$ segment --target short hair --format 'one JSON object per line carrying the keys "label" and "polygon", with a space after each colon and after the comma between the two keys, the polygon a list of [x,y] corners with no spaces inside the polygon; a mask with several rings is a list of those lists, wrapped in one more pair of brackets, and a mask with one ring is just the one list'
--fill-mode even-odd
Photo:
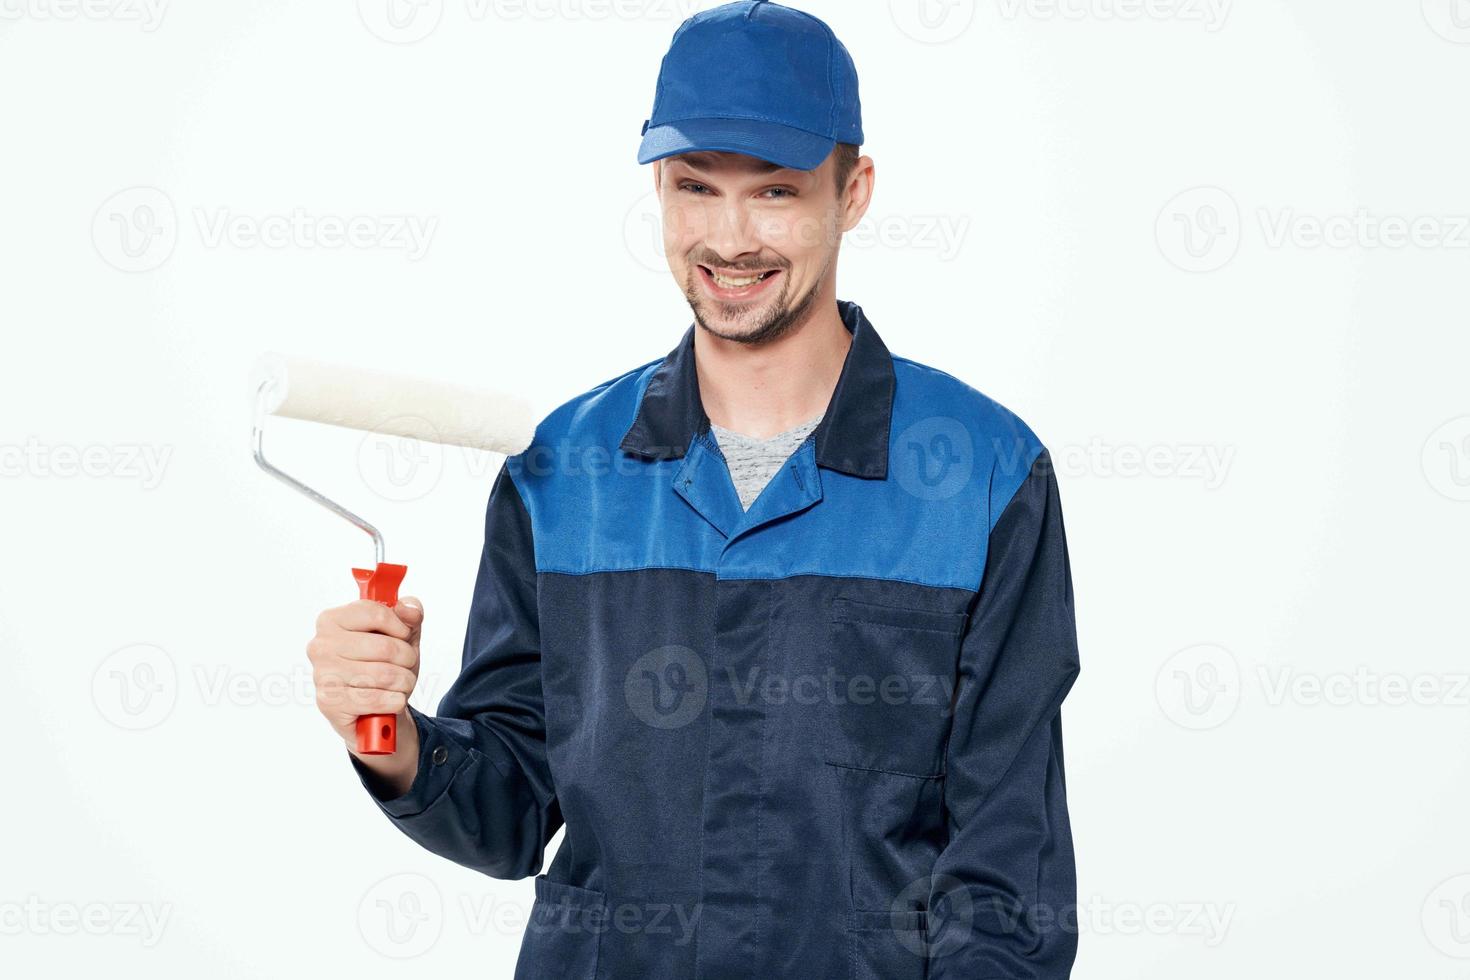
{"label": "short hair", "polygon": [[833,152],[835,167],[835,173],[836,189],[839,200],[841,199],[851,176],[856,166],[860,156],[860,145],[845,143],[838,143]]}

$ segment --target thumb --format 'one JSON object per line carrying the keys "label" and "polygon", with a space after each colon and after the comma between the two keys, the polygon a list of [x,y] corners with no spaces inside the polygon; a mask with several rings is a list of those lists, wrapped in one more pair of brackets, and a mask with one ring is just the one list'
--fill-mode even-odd
{"label": "thumb", "polygon": [[395,607],[396,613],[402,621],[412,629],[413,633],[411,640],[418,638],[425,614],[420,600],[414,596],[403,596]]}

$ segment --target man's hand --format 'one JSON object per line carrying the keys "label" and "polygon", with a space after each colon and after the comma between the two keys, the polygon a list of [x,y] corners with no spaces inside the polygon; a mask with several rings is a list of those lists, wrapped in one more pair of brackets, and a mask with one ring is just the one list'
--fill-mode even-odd
{"label": "man's hand", "polygon": [[[418,730],[407,710],[407,700],[417,683],[420,657],[419,648],[424,612],[418,598],[406,596],[393,609],[371,600],[359,600],[323,611],[317,619],[315,636],[305,646],[312,665],[317,707],[351,751],[379,780],[375,788],[385,800],[406,794],[416,774],[419,750]],[[356,719],[364,714],[392,714],[397,716],[397,747],[393,755],[357,755]]]}

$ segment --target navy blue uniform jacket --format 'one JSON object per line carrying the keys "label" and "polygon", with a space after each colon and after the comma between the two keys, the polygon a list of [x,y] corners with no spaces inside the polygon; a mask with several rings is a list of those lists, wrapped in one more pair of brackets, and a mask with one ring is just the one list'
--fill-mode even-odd
{"label": "navy blue uniform jacket", "polygon": [[[1079,672],[1070,573],[1058,492],[1047,449],[1015,414],[945,372],[891,354],[858,305],[838,301],[853,340],[824,419],[744,512],[698,396],[692,324],[672,353],[601,384],[544,417],[528,450],[506,459],[489,493],[484,542],[458,677],[431,716],[410,707],[421,734],[419,771],[406,795],[384,800],[350,753],[363,784],[398,829],[432,852],[497,879],[536,877],[515,980],[1062,980],[1076,957],[1075,868],[1065,791],[1060,706]],[[565,825],[565,839],[542,874],[545,845]]]}

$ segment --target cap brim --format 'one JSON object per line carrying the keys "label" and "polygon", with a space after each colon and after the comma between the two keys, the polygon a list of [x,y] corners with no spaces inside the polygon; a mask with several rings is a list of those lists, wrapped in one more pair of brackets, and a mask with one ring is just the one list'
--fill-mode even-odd
{"label": "cap brim", "polygon": [[820,166],[836,147],[836,140],[776,123],[756,120],[711,118],[707,119],[687,119],[649,128],[644,134],[638,153],[638,163],[645,164],[676,154],[700,151],[720,151],[746,154],[792,169],[811,171]]}

